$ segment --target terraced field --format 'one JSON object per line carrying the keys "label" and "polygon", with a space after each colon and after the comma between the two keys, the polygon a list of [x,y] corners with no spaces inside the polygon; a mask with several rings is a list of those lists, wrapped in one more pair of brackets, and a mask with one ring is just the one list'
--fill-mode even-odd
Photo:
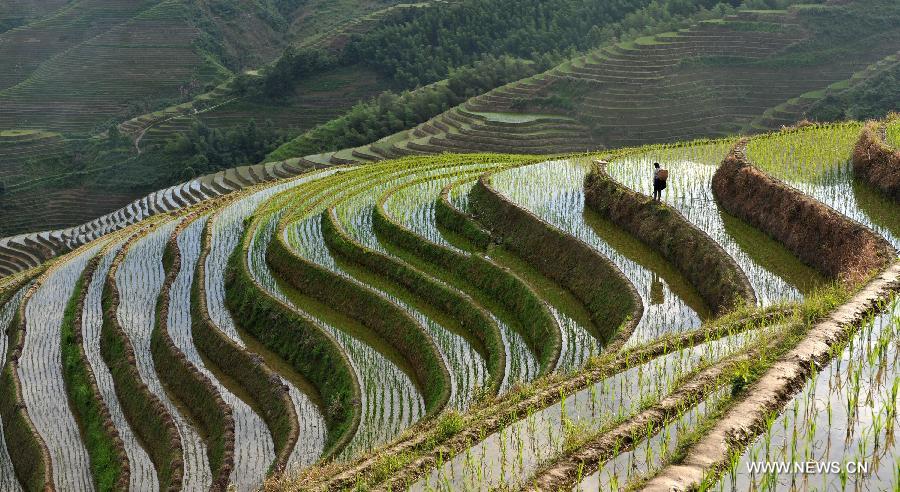
{"label": "terraced field", "polygon": [[821,36],[834,31],[825,26],[836,17],[858,18],[855,7],[819,6],[796,6],[783,11],[742,11],[720,18],[701,21],[685,29],[608,44],[585,55],[574,58],[546,72],[506,85],[474,98],[410,130],[366,146],[306,158],[311,161],[341,164],[445,152],[519,152],[551,154],[772,131],[798,122],[815,103],[830,94],[837,94],[897,65],[900,42],[895,32],[877,19],[861,17],[853,29],[868,26],[845,41],[843,49],[852,50],[853,56],[834,56],[835,41],[825,42]]}
{"label": "terraced field", "polygon": [[[181,3],[172,1],[161,3],[129,13],[134,15],[97,36],[75,45],[67,43],[63,51],[50,59],[30,58],[42,63],[21,80],[6,84],[1,95],[0,125],[4,128],[37,128],[76,134],[93,134],[98,126],[125,114],[133,101],[145,98],[171,97],[193,80],[201,84],[219,82],[228,74],[228,70],[197,54],[194,47],[200,33],[186,18],[188,14]],[[99,80],[94,76],[99,73],[107,74]]]}
{"label": "terraced field", "polygon": [[[763,460],[836,462],[842,472],[824,477],[857,489],[896,489],[898,307],[900,227],[896,202],[856,177],[851,158],[868,126],[849,123],[792,129],[745,139],[704,140],[552,157],[484,153],[413,157],[293,173],[271,164],[164,191],[70,239],[71,252],[0,279],[2,377],[0,381],[0,490],[175,489],[305,489],[447,490],[534,489],[756,490],[821,484],[822,475],[777,475],[747,467]],[[662,162],[671,174],[660,204],[649,200],[649,179],[654,161]],[[866,465],[868,473],[851,472],[844,463]]]}

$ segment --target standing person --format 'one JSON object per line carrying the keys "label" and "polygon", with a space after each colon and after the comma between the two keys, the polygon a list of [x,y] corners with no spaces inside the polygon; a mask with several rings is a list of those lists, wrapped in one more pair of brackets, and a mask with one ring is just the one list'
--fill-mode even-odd
{"label": "standing person", "polygon": [[661,196],[662,192],[666,187],[666,181],[668,177],[668,171],[661,168],[659,163],[655,161],[654,165],[655,171],[653,181],[653,197],[654,201],[661,201]]}

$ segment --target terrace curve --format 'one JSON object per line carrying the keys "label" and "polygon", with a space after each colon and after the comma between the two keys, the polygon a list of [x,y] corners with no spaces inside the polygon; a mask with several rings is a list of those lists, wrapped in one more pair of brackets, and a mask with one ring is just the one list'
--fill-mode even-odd
{"label": "terrace curve", "polygon": [[721,315],[739,302],[756,304],[755,293],[745,273],[724,249],[703,231],[686,220],[676,209],[653,203],[650,198],[633,191],[614,180],[605,170],[605,164],[593,162],[593,168],[585,182],[585,201],[587,205],[648,245],[677,267],[680,272],[688,278],[714,312]]}
{"label": "terrace curve", "polygon": [[873,271],[881,271],[896,254],[896,250],[883,238],[865,226],[846,217],[827,206],[787,185],[752,165],[744,152],[748,141],[744,139],[737,143],[714,175],[712,185],[715,198],[725,210],[769,234],[783,244],[805,263],[815,268],[825,275],[851,284],[861,281]]}
{"label": "terrace curve", "polygon": [[879,190],[896,201],[900,201],[900,149],[892,148],[885,140],[885,124],[872,121],[866,123],[854,148],[852,162],[855,175],[870,186]]}

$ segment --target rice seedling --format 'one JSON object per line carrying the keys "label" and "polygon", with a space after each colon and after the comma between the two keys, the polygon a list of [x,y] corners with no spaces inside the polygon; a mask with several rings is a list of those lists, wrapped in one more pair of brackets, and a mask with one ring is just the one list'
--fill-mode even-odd
{"label": "rice seedling", "polygon": [[55,485],[60,488],[93,489],[93,481],[90,471],[90,459],[81,439],[77,424],[68,404],[60,352],[61,339],[59,333],[66,304],[71,296],[75,283],[88,261],[101,245],[95,245],[91,248],[86,248],[69,261],[47,272],[38,281],[38,289],[27,301],[25,307],[25,342],[19,364],[19,373],[23,386],[23,395],[35,425],[47,444],[53,466]]}
{"label": "rice seedling", "polygon": [[897,485],[894,459],[897,453],[896,390],[899,381],[897,352],[900,315],[900,302],[895,298],[880,312],[869,317],[839,352],[835,359],[816,373],[788,405],[785,412],[771,418],[763,435],[747,448],[733,468],[724,475],[716,486],[716,490],[775,490],[787,487],[825,488],[839,479],[842,487],[850,485],[855,490],[873,489],[888,490]]}
{"label": "rice seedling", "polygon": [[157,472],[148,454],[140,444],[125,416],[115,390],[112,376],[101,355],[101,332],[103,321],[102,291],[112,263],[119,251],[122,240],[111,243],[103,253],[87,288],[82,314],[82,334],[84,351],[102,397],[118,434],[124,446],[130,469],[129,487],[136,490],[158,487]]}
{"label": "rice seedling", "polygon": [[[598,230],[589,224],[590,212],[584,209],[583,187],[584,179],[589,169],[587,162],[572,160],[568,161],[554,161],[513,169],[495,174],[492,178],[492,185],[519,205],[531,211],[548,222],[595,248],[612,260],[637,288],[645,307],[643,317],[629,340],[629,344],[638,344],[655,338],[670,330],[686,330],[699,326],[701,320],[697,310],[688,305],[650,266],[635,261],[628,251],[618,251],[598,234]],[[583,333],[574,330],[569,333],[570,353],[597,353],[598,347]],[[681,282],[685,281],[678,277],[668,277]],[[681,292],[691,289],[682,287]]]}
{"label": "rice seedling", "polygon": [[[611,176],[624,185],[648,196],[652,191],[652,167],[654,162],[660,162],[670,173],[667,186],[663,193],[663,203],[677,209],[689,221],[705,232],[723,247],[745,272],[753,287],[759,302],[765,305],[785,300],[798,300],[803,297],[794,284],[800,284],[810,274],[809,269],[805,269],[789,254],[780,256],[775,260],[782,265],[763,264],[753,256],[755,252],[742,246],[739,235],[741,231],[730,228],[727,214],[717,209],[710,185],[713,174],[732,143],[728,140],[673,146],[657,146],[613,160],[608,169]],[[770,249],[777,249],[777,242],[764,245]]]}
{"label": "rice seedling", "polygon": [[[675,389],[682,379],[702,366],[730,355],[765,335],[760,331],[744,334],[737,334],[692,347],[674,351],[648,361],[637,361],[625,370],[595,383],[581,391],[561,398],[559,402],[538,411],[490,436],[436,469],[411,488],[415,490],[426,490],[430,487],[445,490],[462,488],[484,490],[503,485],[524,484],[539,466],[569,450],[575,445],[571,436],[581,440],[610,428]],[[473,462],[466,458],[472,454],[481,459]],[[448,482],[449,488],[441,487],[441,482]]]}
{"label": "rice seedling", "polygon": [[167,240],[177,225],[178,220],[171,220],[162,224],[134,243],[115,272],[111,272],[120,293],[120,302],[116,313],[123,329],[134,347],[138,372],[143,382],[163,404],[173,417],[182,441],[184,458],[184,487],[209,487],[212,480],[206,445],[195,429],[176,407],[164,389],[157,374],[151,353],[151,334],[155,325],[156,303],[164,280],[163,253]]}
{"label": "rice seedling", "polygon": [[272,438],[262,419],[245,402],[230,391],[219,381],[219,377],[207,368],[194,344],[192,333],[191,296],[190,292],[196,263],[200,255],[201,236],[209,216],[204,216],[195,220],[180,233],[176,240],[180,253],[181,260],[178,273],[168,293],[170,300],[166,326],[168,335],[187,360],[211,381],[232,412],[235,427],[234,466],[230,476],[230,481],[238,490],[249,490],[262,481],[275,458]]}
{"label": "rice seedling", "polygon": [[[850,159],[861,128],[860,123],[849,123],[811,127],[752,139],[747,148],[748,156],[753,163],[786,183],[856,221],[875,230],[895,247],[900,246],[900,239],[892,229],[881,224],[876,218],[879,211],[862,207],[854,190],[853,172]],[[896,211],[888,209],[884,213],[896,215]]]}
{"label": "rice seedling", "polygon": [[900,149],[900,119],[894,118],[887,123],[886,128],[886,143],[890,146],[895,149]]}

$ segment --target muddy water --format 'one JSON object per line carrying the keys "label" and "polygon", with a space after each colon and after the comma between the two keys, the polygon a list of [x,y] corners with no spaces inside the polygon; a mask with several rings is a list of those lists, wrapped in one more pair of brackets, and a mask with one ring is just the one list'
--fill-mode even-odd
{"label": "muddy water", "polygon": [[[783,412],[772,420],[760,437],[748,447],[735,465],[719,482],[715,489],[729,491],[806,489],[833,490],[897,490],[900,486],[897,459],[900,454],[900,429],[897,418],[898,390],[900,382],[900,301],[895,299],[883,312],[873,317],[854,335],[838,357],[811,379],[786,406]],[[750,464],[787,463],[792,471],[781,473],[766,473],[750,469]],[[827,471],[821,473],[792,470],[794,463],[828,466]],[[857,464],[869,467],[865,473],[859,472]]]}
{"label": "muddy water", "polygon": [[[0,308],[0,372],[4,368],[2,364],[6,363],[7,347],[9,340],[6,331],[19,307],[21,301],[30,284],[21,289]],[[2,421],[0,421],[0,492],[18,492],[22,490],[15,476],[12,464],[3,435]]]}
{"label": "muddy water", "polygon": [[[668,187],[663,193],[663,202],[676,208],[689,221],[707,233],[725,249],[745,272],[755,291],[759,304],[766,305],[785,300],[799,300],[803,297],[798,286],[809,287],[808,269],[804,269],[802,263],[772,240],[766,241],[757,234],[747,235],[747,228],[727,227],[726,214],[722,213],[715,202],[711,188],[711,178],[730,147],[730,142],[676,148],[660,149],[616,160],[608,166],[608,172],[614,179],[633,190],[651,196],[652,190],[653,162],[659,161],[669,172]],[[759,251],[780,251],[765,258],[760,258]]]}
{"label": "muddy water", "polygon": [[[384,206],[386,212],[403,226],[426,240],[443,247],[465,254],[471,254],[454,246],[444,238],[437,226],[435,215],[435,203],[442,189],[457,178],[450,176],[416,183],[400,188],[387,197]],[[528,348],[522,336],[512,327],[507,313],[501,313],[501,318],[494,314],[502,310],[494,300],[485,299],[476,289],[465,287],[466,291],[489,310],[494,321],[499,327],[506,358],[506,368],[500,388],[502,394],[514,383],[531,381],[540,371],[540,366],[534,355]]]}
{"label": "muddy water", "polygon": [[892,199],[888,198],[876,190],[855,178],[852,184],[852,188],[856,202],[863,213],[875,224],[880,228],[887,231],[894,237],[900,237],[900,208]]}
{"label": "muddy water", "polygon": [[651,476],[659,471],[663,463],[672,456],[681,439],[718,408],[729,394],[730,388],[726,386],[720,389],[698,404],[690,408],[651,437],[640,440],[631,451],[625,452],[602,464],[600,469],[581,480],[572,490],[586,492],[593,491],[617,491],[642,478]]}
{"label": "muddy water", "polygon": [[[652,340],[667,332],[676,332],[698,327],[702,321],[699,312],[706,312],[701,302],[696,310],[675,292],[694,292],[693,288],[671,268],[660,268],[666,263],[643,250],[628,250],[624,253],[603,239],[585,216],[583,182],[590,168],[586,161],[563,160],[543,163],[509,170],[498,173],[492,178],[493,187],[517,204],[531,211],[544,220],[586,243],[606,256],[620,269],[636,288],[644,305],[644,313],[628,343],[636,344]],[[626,232],[600,228],[601,234],[626,236]],[[633,246],[635,242],[613,241],[621,248]],[[649,263],[640,263],[634,260],[653,258]],[[694,294],[687,298],[696,302],[699,298]],[[678,288],[669,287],[673,283],[678,283]],[[597,220],[591,220],[593,224],[598,225]]]}
{"label": "muddy water", "polygon": [[562,453],[568,439],[580,437],[613,427],[615,423],[633,416],[645,405],[653,403],[673,390],[680,379],[707,363],[718,360],[754,342],[763,332],[735,335],[701,345],[672,352],[609,377],[554,404],[508,426],[496,433],[492,434],[440,465],[422,480],[412,485],[411,490],[489,490],[503,486],[515,488],[528,479],[541,464]]}

